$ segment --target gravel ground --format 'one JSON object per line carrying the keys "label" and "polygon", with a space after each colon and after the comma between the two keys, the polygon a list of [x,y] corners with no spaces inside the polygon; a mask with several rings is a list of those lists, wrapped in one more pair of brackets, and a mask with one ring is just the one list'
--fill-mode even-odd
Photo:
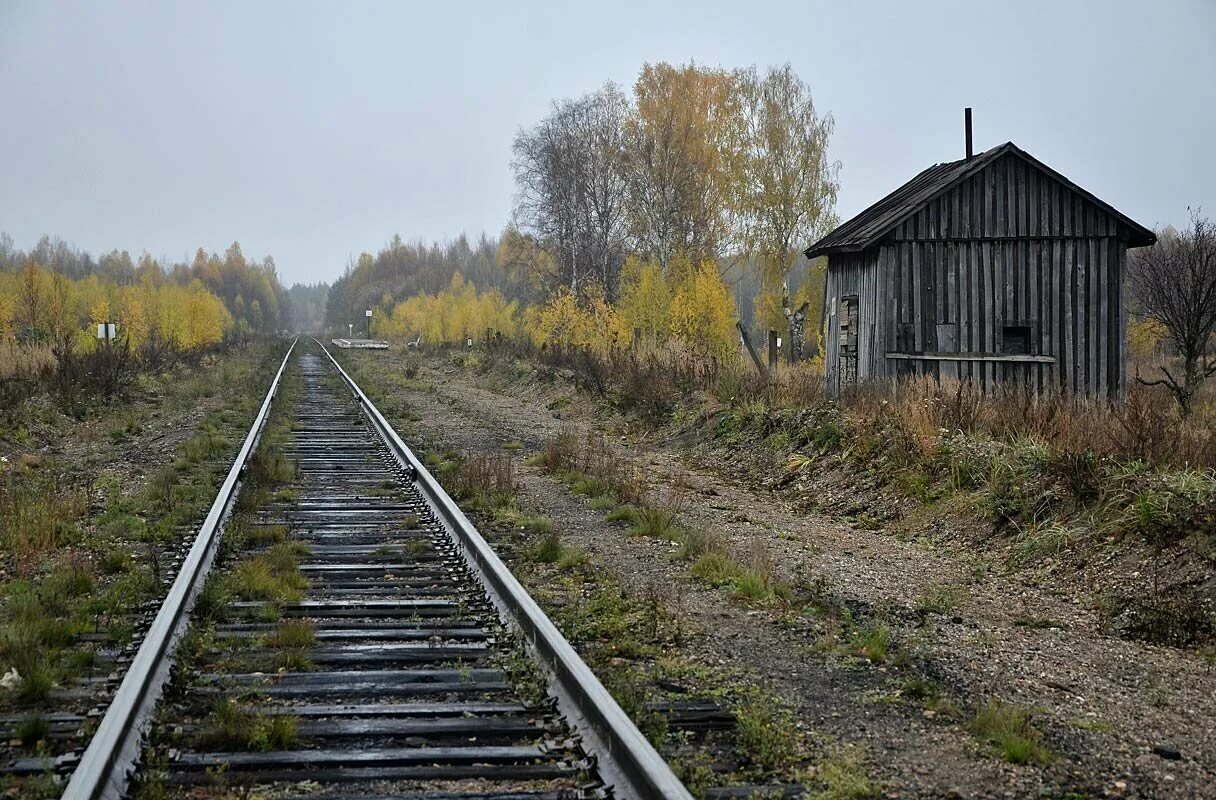
{"label": "gravel ground", "polygon": [[[640,591],[673,586],[697,634],[685,651],[704,662],[744,670],[777,692],[797,710],[805,727],[840,741],[864,745],[888,797],[1216,797],[1216,680],[1211,663],[1192,653],[1103,635],[1089,598],[977,569],[974,554],[905,541],[880,531],[858,530],[828,518],[796,512],[773,493],[743,484],[736,454],[722,452],[693,466],[686,443],[656,439],[557,383],[489,380],[435,358],[402,398],[422,417],[413,432],[464,453],[501,452],[503,443],[520,441],[518,474],[525,500],[552,518],[564,537]],[[620,455],[642,465],[659,495],[675,483],[687,486],[686,524],[717,531],[738,555],[763,546],[788,580],[815,580],[861,618],[883,619],[892,628],[892,650],[909,656],[904,671],[825,651],[823,623],[801,615],[746,609],[720,590],[707,589],[686,577],[686,567],[672,560],[673,543],[630,536],[552,478],[522,462],[548,438],[566,430],[604,434]],[[992,755],[968,732],[967,719],[991,697],[1031,708],[1053,756],[1046,764],[1014,766]],[[909,667],[936,682],[961,712],[933,711],[898,695]],[[956,597],[941,613],[925,612],[926,596],[946,585]]]}

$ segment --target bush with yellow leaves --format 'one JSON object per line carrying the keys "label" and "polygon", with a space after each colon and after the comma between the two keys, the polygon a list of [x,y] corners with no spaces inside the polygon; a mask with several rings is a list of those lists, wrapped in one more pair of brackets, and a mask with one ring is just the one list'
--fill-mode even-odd
{"label": "bush with yellow leaves", "polygon": [[705,357],[726,357],[737,352],[739,338],[735,328],[736,318],[735,305],[715,263],[707,259],[686,274],[676,287],[671,309],[672,331],[694,352]]}
{"label": "bush with yellow leaves", "polygon": [[389,310],[386,303],[382,305],[373,328],[374,335],[394,341],[412,340],[420,335],[425,342],[436,344],[460,344],[470,337],[480,341],[487,333],[516,338],[520,332],[518,302],[508,302],[497,288],[479,292],[473,283],[465,281],[459,273],[455,273],[447,287],[437,295],[416,295],[396,304]]}
{"label": "bush with yellow leaves", "polygon": [[656,263],[644,263],[632,255],[627,260],[622,270],[621,285],[620,313],[626,326],[651,340],[660,341],[667,338],[671,330],[672,294],[661,266]]}
{"label": "bush with yellow leaves", "polygon": [[76,281],[31,263],[20,273],[0,274],[0,337],[17,336],[28,342],[69,342],[86,351],[97,345],[96,324],[115,321],[119,341],[136,349],[155,336],[184,350],[217,343],[233,326],[233,319],[222,300],[196,280],[187,285],[156,283],[150,280],[133,285],[119,285],[94,275]]}
{"label": "bush with yellow leaves", "polygon": [[586,349],[601,355],[627,346],[631,339],[630,331],[621,314],[598,293],[593,291],[581,300],[568,290],[556,292],[542,307],[530,310],[527,323],[529,333],[533,344]]}

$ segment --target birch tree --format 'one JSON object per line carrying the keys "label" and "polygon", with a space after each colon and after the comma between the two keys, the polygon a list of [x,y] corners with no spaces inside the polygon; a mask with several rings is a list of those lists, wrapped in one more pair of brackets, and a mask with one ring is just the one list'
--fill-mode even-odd
{"label": "birch tree", "polygon": [[578,99],[555,102],[551,113],[533,128],[520,133],[514,141],[512,166],[518,188],[514,210],[516,225],[543,241],[554,258],[560,281],[578,295],[585,281],[594,281],[612,298],[616,294],[626,241],[626,188],[621,169],[623,125],[629,103],[619,88],[609,84],[598,91]]}
{"label": "birch tree", "polygon": [[630,222],[636,251],[667,269],[680,253],[696,261],[718,258],[736,245],[732,198],[736,169],[733,154],[737,151],[740,117],[734,74],[718,69],[705,69],[693,64],[678,67],[663,63],[644,66],[634,88],[635,108],[625,123],[625,176],[629,191]]}
{"label": "birch tree", "polygon": [[828,157],[828,143],[835,124],[830,114],[818,115],[809,86],[798,77],[788,63],[759,76],[753,67],[735,74],[742,101],[743,137],[735,201],[761,289],[756,301],[757,317],[763,317],[766,327],[777,327],[782,321],[780,292],[796,263],[799,251],[831,230],[839,223],[834,211],[839,185],[839,164]]}

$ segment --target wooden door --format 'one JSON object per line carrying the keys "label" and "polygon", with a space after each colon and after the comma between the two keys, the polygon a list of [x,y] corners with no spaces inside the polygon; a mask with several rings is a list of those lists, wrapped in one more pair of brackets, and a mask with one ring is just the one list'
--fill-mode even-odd
{"label": "wooden door", "polygon": [[841,297],[839,321],[840,332],[839,336],[840,386],[854,385],[857,381],[858,371],[859,302],[856,295]]}

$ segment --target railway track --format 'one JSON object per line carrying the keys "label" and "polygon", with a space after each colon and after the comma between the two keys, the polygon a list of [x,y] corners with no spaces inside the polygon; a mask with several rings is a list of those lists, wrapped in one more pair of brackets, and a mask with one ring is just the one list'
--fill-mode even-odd
{"label": "railway track", "polygon": [[[303,353],[288,354],[236,463],[160,611],[64,792],[64,798],[202,797],[254,791],[278,797],[577,798],[690,798],[689,794],[425,468],[318,342]],[[276,485],[250,484],[238,504],[243,479],[255,472],[255,455],[276,395],[290,424],[257,457],[292,466]],[[281,377],[293,357],[292,392],[281,392]],[[218,560],[224,520],[232,530]]]}

